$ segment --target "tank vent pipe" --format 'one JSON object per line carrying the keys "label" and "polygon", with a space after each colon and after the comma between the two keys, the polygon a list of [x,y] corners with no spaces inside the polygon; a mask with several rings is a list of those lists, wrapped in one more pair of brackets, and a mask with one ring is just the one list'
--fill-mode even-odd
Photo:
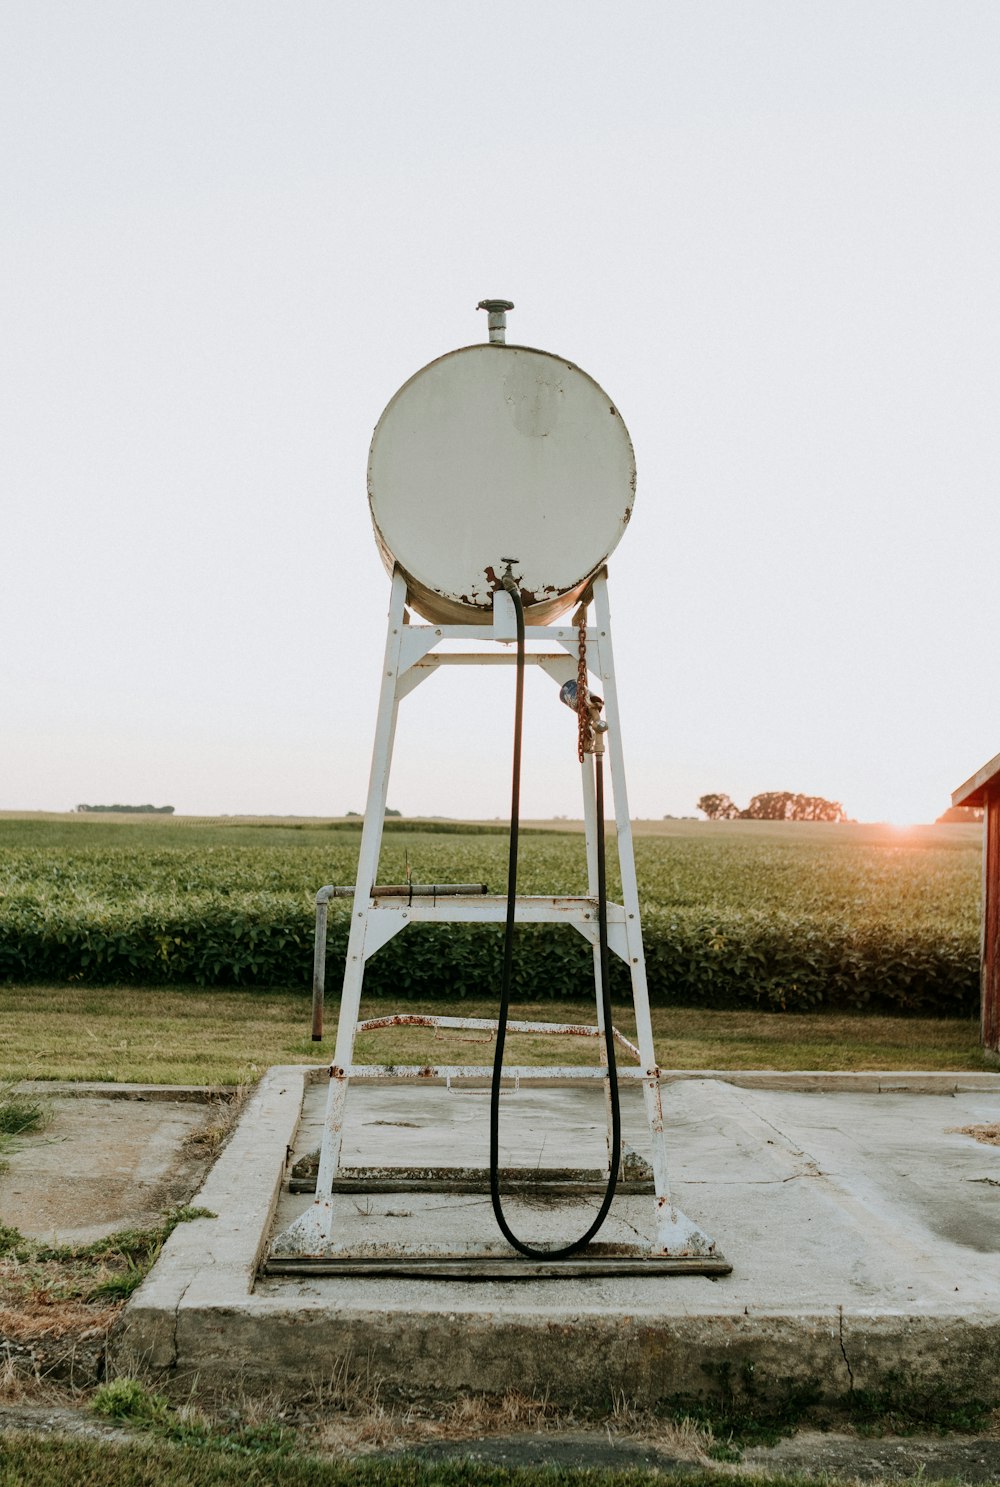
{"label": "tank vent pipe", "polygon": [[489,342],[493,344],[506,344],[506,312],[514,308],[514,304],[509,301],[497,299],[484,299],[477,304],[477,309],[487,310],[488,320]]}

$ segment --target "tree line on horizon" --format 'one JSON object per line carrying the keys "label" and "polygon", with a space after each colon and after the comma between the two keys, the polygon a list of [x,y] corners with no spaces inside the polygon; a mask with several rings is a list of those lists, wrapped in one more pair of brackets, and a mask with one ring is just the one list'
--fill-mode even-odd
{"label": "tree line on horizon", "polygon": [[101,804],[78,804],[75,808],[76,813],[112,813],[155,814],[173,814],[175,810],[174,805],[168,805],[157,807],[151,804],[133,805],[116,803],[107,805]]}
{"label": "tree line on horizon", "polygon": [[695,807],[704,813],[709,820],[764,820],[845,822],[849,819],[841,803],[819,797],[784,791],[770,791],[754,795],[746,808],[741,810],[726,793],[708,793],[699,798]]}

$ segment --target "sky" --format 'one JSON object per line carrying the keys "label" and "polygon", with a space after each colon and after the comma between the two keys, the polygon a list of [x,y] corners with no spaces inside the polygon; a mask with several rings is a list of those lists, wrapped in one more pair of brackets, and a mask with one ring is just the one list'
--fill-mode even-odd
{"label": "sky", "polygon": [[[998,630],[1000,282],[1000,10],[993,0],[504,0],[385,0],[379,5],[277,0],[7,0],[0,9],[0,638],[0,809],[66,810],[81,802],[173,803],[179,813],[335,815],[364,809],[389,592],[367,514],[366,465],[371,431],[396,388],[436,356],[487,337],[480,298],[511,298],[508,340],[567,356],[608,390],[631,432],[639,474],[634,517],[611,562],[609,581],[631,815],[693,815],[699,795],[787,789],[837,799],[858,820],[927,821],[1000,745],[1000,697],[994,677]],[[433,677],[402,704],[388,803],[406,814],[493,818],[508,813],[513,674],[463,668]],[[528,675],[523,815],[580,815],[574,723],[543,676]]]}

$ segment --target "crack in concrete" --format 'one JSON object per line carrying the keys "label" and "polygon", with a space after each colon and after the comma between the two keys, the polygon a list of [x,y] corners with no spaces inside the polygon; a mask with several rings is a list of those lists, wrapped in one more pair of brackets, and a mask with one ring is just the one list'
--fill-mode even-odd
{"label": "crack in concrete", "polygon": [[645,1243],[650,1242],[650,1237],[648,1233],[645,1233],[621,1215],[615,1215],[615,1221],[636,1235],[639,1239]]}
{"label": "crack in concrete", "polygon": [[171,1340],[172,1348],[172,1355],[169,1366],[171,1371],[176,1371],[178,1366],[179,1348],[178,1340],[179,1320],[179,1311],[188,1291],[193,1283],[194,1277],[190,1277],[184,1285],[176,1302],[173,1313],[173,1324]]}
{"label": "crack in concrete", "polygon": [[804,1157],[815,1165],[815,1160],[807,1155],[804,1149],[796,1144],[778,1125],[759,1110],[747,1100],[737,1096],[737,1102],[750,1111],[753,1116],[763,1124],[774,1131],[791,1154],[798,1157]]}
{"label": "crack in concrete", "polygon": [[771,1179],[738,1179],[727,1181],[680,1178],[675,1180],[674,1187],[679,1187],[708,1186],[715,1189],[723,1187],[740,1187],[780,1185],[803,1178],[824,1178],[830,1175],[811,1165],[805,1170],[791,1173],[783,1177]]}
{"label": "crack in concrete", "polygon": [[[818,1160],[783,1131],[779,1125],[756,1107],[754,1103],[737,1092],[740,1086],[730,1086],[734,1100],[756,1120],[774,1132],[787,1156],[799,1159],[804,1163],[805,1170],[792,1173],[790,1177],[778,1180],[785,1182],[801,1176],[826,1178],[831,1175],[824,1172]],[[759,1180],[763,1186],[770,1180]],[[767,1145],[775,1145],[769,1141]]]}
{"label": "crack in concrete", "polygon": [[838,1306],[839,1331],[838,1338],[841,1353],[848,1373],[849,1383],[849,1391],[853,1393],[854,1387],[854,1377],[844,1342],[844,1320],[843,1305]]}

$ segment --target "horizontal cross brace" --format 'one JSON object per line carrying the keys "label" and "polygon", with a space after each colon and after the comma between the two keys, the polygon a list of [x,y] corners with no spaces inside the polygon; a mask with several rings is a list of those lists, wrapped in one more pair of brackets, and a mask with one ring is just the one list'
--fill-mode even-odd
{"label": "horizontal cross brace", "polygon": [[[365,918],[363,958],[365,962],[408,924],[441,922],[458,923],[504,923],[507,915],[506,896],[481,894],[448,896],[441,899],[414,898],[412,902],[401,897],[381,898],[376,888],[368,908],[356,910],[357,915]],[[559,923],[573,925],[594,945],[598,939],[598,911],[596,899],[583,897],[518,896],[515,902],[515,923]],[[626,914],[623,906],[609,903],[607,907],[608,941],[610,951],[626,962],[630,959],[626,927]]]}
{"label": "horizontal cross brace", "polygon": [[[507,896],[482,894],[455,894],[444,896],[441,902],[427,901],[425,895],[410,902],[402,895],[394,894],[383,899],[376,887],[373,894],[369,918],[378,913],[401,914],[412,922],[441,920],[453,922],[505,922],[507,910]],[[517,896],[515,903],[515,917],[518,922],[596,922],[598,909],[596,898],[555,896]],[[626,917],[624,907],[610,902],[607,906],[608,924],[624,923]]]}
{"label": "horizontal cross brace", "polygon": [[[418,636],[431,638],[431,645],[443,640],[475,641],[477,634],[487,638],[492,630],[489,625],[462,625],[425,626],[407,625],[403,636]],[[578,643],[578,629],[574,627],[532,626],[528,624],[525,628],[525,641]],[[592,624],[586,628],[586,639],[589,646],[595,644],[602,633]]]}
{"label": "horizontal cross brace", "polygon": [[[399,899],[451,897],[459,896],[466,897],[487,895],[488,889],[487,884],[439,884],[406,883],[391,885],[377,885],[373,888],[371,897],[375,900],[386,899]],[[354,899],[356,892],[355,885],[325,885],[316,894],[316,905],[328,903],[332,899]]]}
{"label": "horizontal cross brace", "polygon": [[[427,669],[442,665],[454,665],[499,666],[516,664],[517,658],[516,651],[507,652],[432,652],[413,663],[413,667]],[[562,663],[570,659],[566,654],[554,653],[525,652],[525,664]]]}
{"label": "horizontal cross brace", "polygon": [[[352,1065],[345,1070],[331,1069],[331,1076],[366,1081],[386,1080],[423,1083],[451,1083],[461,1081],[482,1081],[489,1085],[493,1072],[491,1065]],[[609,1076],[607,1066],[506,1066],[503,1072],[504,1083],[554,1085],[581,1080],[589,1082],[607,1080]],[[657,1067],[647,1071],[639,1067],[617,1067],[618,1080],[660,1080],[660,1071]]]}
{"label": "horizontal cross brace", "polygon": [[[376,1031],[399,1026],[412,1026],[496,1033],[499,1025],[497,1019],[468,1018],[416,1013],[402,1013],[358,1021],[357,1031]],[[506,1027],[508,1034],[578,1036],[598,1038],[601,1030],[596,1026],[583,1024],[538,1022],[519,1020],[508,1020]],[[616,1043],[620,1045],[638,1061],[640,1057],[638,1048],[618,1028],[612,1027],[612,1035]]]}

